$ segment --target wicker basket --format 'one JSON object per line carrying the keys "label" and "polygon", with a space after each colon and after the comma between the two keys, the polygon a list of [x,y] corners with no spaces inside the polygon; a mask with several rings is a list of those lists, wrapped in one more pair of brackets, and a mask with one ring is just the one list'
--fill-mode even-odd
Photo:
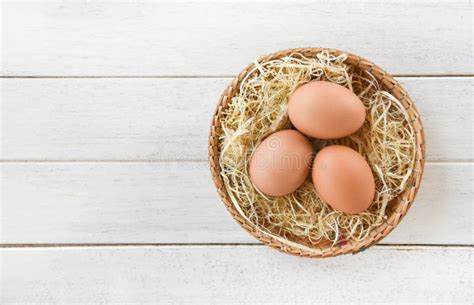
{"label": "wicker basket", "polygon": [[222,131],[219,122],[219,118],[233,96],[237,94],[242,80],[255,65],[252,64],[245,68],[233,81],[229,87],[225,90],[220,99],[212,120],[209,139],[209,159],[212,176],[218,192],[230,213],[239,224],[252,235],[265,244],[289,254],[307,257],[328,257],[351,253],[355,254],[378,242],[392,231],[403,218],[412,204],[419,188],[423,173],[425,156],[425,142],[423,128],[419,115],[411,99],[406,92],[394,78],[382,69],[371,62],[356,55],[334,49],[316,48],[302,48],[285,50],[271,54],[260,59],[260,63],[280,58],[297,52],[309,57],[315,57],[317,53],[325,50],[334,55],[347,54],[346,63],[356,69],[368,71],[377,79],[384,89],[400,100],[407,110],[413,127],[416,133],[416,152],[414,168],[410,183],[404,192],[391,201],[386,211],[387,219],[384,224],[373,230],[365,240],[357,242],[348,241],[346,244],[333,246],[328,242],[322,242],[316,246],[302,242],[303,249],[294,246],[291,242],[284,243],[257,229],[255,225],[241,216],[232,203],[223,182],[219,164],[220,146],[219,139]]}

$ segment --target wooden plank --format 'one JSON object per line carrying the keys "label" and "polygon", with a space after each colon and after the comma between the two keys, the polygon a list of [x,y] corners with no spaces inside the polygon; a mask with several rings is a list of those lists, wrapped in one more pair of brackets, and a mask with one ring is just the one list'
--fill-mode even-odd
{"label": "wooden plank", "polygon": [[[207,158],[207,140],[210,120],[219,96],[231,80],[227,78],[192,79],[181,78],[177,79],[4,79],[0,81],[3,87],[3,126],[1,159],[8,160],[203,160]],[[472,160],[473,144],[472,139],[472,96],[473,78],[459,77],[453,78],[398,78],[414,99],[421,114],[426,130],[428,160],[441,161],[445,160],[466,161]]]}
{"label": "wooden plank", "polygon": [[380,304],[381,299],[386,304],[472,304],[472,248],[415,248],[375,247],[359,255],[348,255],[331,259],[302,259],[282,254],[262,246],[228,246],[210,247],[196,246],[174,247],[159,247],[67,248],[5,249],[0,250],[0,259],[3,264],[0,300],[2,304],[166,304],[283,304],[348,303]]}
{"label": "wooden plank", "polygon": [[323,46],[351,51],[374,61],[393,74],[472,74],[472,3],[468,1],[394,1],[379,3],[372,1],[320,1],[279,1],[275,3],[239,1],[230,3],[202,2],[181,2],[143,1],[139,3],[112,1],[91,2],[87,1],[3,1],[2,8],[3,25],[2,38],[3,61],[0,73],[4,75],[141,75],[235,75],[257,56],[292,47]]}
{"label": "wooden plank", "polygon": [[[167,163],[104,163],[100,162],[50,163],[4,163],[0,164],[3,185],[2,204],[2,231],[0,243],[18,244],[23,243],[202,243],[255,243],[258,242],[237,225],[219,199],[211,179],[207,164],[203,162]],[[382,242],[401,244],[472,244],[473,208],[472,171],[474,165],[465,163],[445,164],[427,164],[422,187],[414,205],[400,225]]]}

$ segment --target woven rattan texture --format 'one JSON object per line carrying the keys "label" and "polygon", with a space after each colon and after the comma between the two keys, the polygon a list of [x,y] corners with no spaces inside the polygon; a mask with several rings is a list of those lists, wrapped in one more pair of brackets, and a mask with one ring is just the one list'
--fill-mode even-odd
{"label": "woven rattan texture", "polygon": [[353,54],[333,49],[317,48],[300,48],[280,51],[261,58],[260,63],[284,57],[293,53],[300,53],[307,57],[315,57],[317,53],[325,50],[334,55],[347,54],[346,63],[357,69],[368,71],[377,79],[384,89],[400,100],[406,109],[416,134],[416,153],[413,174],[406,190],[391,202],[390,207],[387,211],[388,219],[380,226],[371,232],[365,240],[357,242],[350,241],[343,245],[333,245],[329,243],[322,243],[317,245],[303,244],[307,247],[311,247],[311,251],[302,250],[291,245],[283,243],[260,231],[251,223],[241,216],[232,203],[222,180],[219,159],[220,136],[222,131],[220,127],[220,117],[231,98],[237,94],[242,80],[254,66],[251,64],[240,73],[225,90],[220,98],[212,119],[209,140],[209,160],[212,176],[217,190],[228,210],[236,221],[253,236],[262,242],[272,247],[289,254],[307,257],[330,257],[350,253],[357,253],[376,243],[386,236],[396,227],[406,214],[414,201],[422,179],[425,159],[425,140],[423,126],[418,112],[413,102],[406,92],[394,78],[372,62]]}

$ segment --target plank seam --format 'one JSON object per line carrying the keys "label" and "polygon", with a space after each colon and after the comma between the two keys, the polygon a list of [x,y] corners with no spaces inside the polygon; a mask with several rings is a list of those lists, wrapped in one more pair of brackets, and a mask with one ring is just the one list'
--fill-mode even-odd
{"label": "plank seam", "polygon": [[[80,249],[95,248],[139,248],[143,247],[158,248],[167,248],[171,247],[178,248],[197,248],[201,247],[218,248],[232,247],[253,248],[268,248],[268,246],[260,243],[134,243],[130,244],[126,243],[104,243],[82,244],[73,244],[62,243],[60,244],[0,244],[0,250],[7,249],[56,249],[60,248],[65,249],[82,248]],[[401,250],[425,250],[448,249],[474,250],[474,244],[455,244],[451,245],[441,244],[377,244],[370,248],[373,249],[386,249],[398,251]]]}
{"label": "plank seam", "polygon": [[[115,75],[38,75],[34,76],[26,75],[1,75],[0,79],[203,79],[226,78],[232,79],[236,76],[230,75],[142,75],[125,75],[121,76]],[[474,77],[474,74],[391,74],[395,77],[406,78],[470,78]]]}
{"label": "plank seam", "polygon": [[[40,164],[49,163],[53,164],[56,163],[117,163],[178,163],[182,164],[191,163],[206,163],[209,161],[206,159],[158,159],[154,160],[136,159],[129,159],[131,160],[123,159],[112,160],[106,159],[101,160],[87,159],[79,160],[71,159],[59,160],[55,160],[13,159],[3,159],[5,160],[0,160],[0,164],[15,163],[36,163]],[[427,160],[425,164],[442,165],[450,165],[454,164],[459,165],[471,165],[474,163],[474,159],[468,159],[446,160]]]}
{"label": "plank seam", "polygon": [[[231,246],[268,247],[261,243],[56,243],[17,243],[15,244],[0,244],[0,249],[3,248],[60,248],[81,247],[85,248],[92,247],[167,247],[171,246],[176,247],[193,247],[208,246],[212,247]],[[375,247],[383,248],[392,247],[413,247],[442,248],[474,248],[474,244],[416,244],[382,243],[374,246]]]}

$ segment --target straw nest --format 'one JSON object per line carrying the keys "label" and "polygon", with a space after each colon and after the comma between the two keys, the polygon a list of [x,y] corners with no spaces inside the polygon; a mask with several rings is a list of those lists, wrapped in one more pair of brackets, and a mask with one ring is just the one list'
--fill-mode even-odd
{"label": "straw nest", "polygon": [[[330,241],[333,245],[348,241],[361,241],[386,220],[386,208],[390,201],[405,190],[414,167],[416,138],[407,113],[400,101],[382,88],[375,77],[366,71],[357,71],[345,62],[348,57],[344,54],[337,56],[323,51],[310,59],[297,52],[281,58],[260,63],[256,61],[253,68],[242,81],[237,95],[233,97],[220,117],[221,128],[219,165],[221,169],[221,176],[228,194],[237,211],[260,230],[266,232],[283,241],[303,241],[310,244],[317,244],[323,241]],[[318,149],[331,144],[341,144],[351,147],[363,155],[371,167],[376,182],[376,195],[369,209],[357,215],[348,215],[333,209],[320,198],[315,190],[310,178],[298,189],[289,195],[278,197],[269,197],[259,192],[249,179],[248,168],[253,151],[265,137],[279,130],[293,128],[288,118],[287,109],[288,96],[298,87],[312,80],[322,80],[334,82],[351,90],[360,98],[366,109],[366,121],[356,133],[344,138],[327,141],[312,139],[316,154]]]}

